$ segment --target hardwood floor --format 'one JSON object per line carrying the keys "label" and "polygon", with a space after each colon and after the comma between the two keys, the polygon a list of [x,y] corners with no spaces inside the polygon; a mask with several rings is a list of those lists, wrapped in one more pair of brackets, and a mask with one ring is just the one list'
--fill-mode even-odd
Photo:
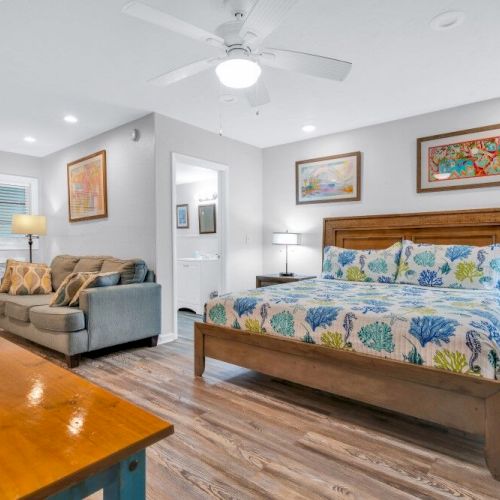
{"label": "hardwood floor", "polygon": [[[193,375],[193,317],[182,313],[179,319],[180,337],[177,341],[154,348],[135,348],[113,353],[94,359],[83,357],[81,365],[73,371],[171,421],[175,426],[175,434],[148,449],[148,499],[261,498],[312,499],[321,498],[399,499],[407,498],[500,498],[500,483],[493,480],[484,465],[482,443],[465,436],[337,398],[325,393],[278,380],[216,361],[208,359],[204,379],[195,379]],[[30,348],[62,364],[62,357],[29,344]]]}

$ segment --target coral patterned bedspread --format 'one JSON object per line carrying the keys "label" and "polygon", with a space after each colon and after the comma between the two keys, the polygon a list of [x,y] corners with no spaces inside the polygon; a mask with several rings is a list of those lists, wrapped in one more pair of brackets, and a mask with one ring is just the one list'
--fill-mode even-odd
{"label": "coral patterned bedspread", "polygon": [[450,371],[493,379],[500,378],[500,292],[496,290],[460,290],[396,284],[356,283],[334,280],[314,279],[224,295],[211,300],[207,304],[205,321],[212,324],[316,344],[336,349],[343,349]]}

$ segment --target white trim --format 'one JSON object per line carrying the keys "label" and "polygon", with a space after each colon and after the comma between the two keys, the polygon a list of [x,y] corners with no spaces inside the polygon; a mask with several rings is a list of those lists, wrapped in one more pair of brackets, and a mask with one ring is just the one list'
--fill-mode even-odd
{"label": "white trim", "polygon": [[163,333],[159,335],[158,341],[158,345],[171,342],[176,340],[178,337],[177,333],[171,332],[169,333]]}
{"label": "white trim", "polygon": [[221,293],[225,293],[227,285],[228,249],[228,209],[227,211],[228,202],[229,167],[223,164],[178,153],[172,152],[171,161],[172,166],[171,173],[172,223],[172,294],[173,300],[172,304],[173,318],[173,333],[176,339],[178,334],[177,313],[177,306],[176,302],[177,294],[177,252],[176,203],[176,177],[177,165],[180,163],[189,164],[208,169],[214,170],[218,172],[218,207],[219,219],[217,222],[217,230],[219,234],[219,249],[221,272]]}
{"label": "white trim", "polygon": [[[38,178],[5,174],[0,174],[0,184],[24,187],[28,185],[30,187],[31,195],[31,209],[30,211],[32,215],[39,215],[39,182]],[[20,236],[18,237],[0,237],[0,251],[5,250],[27,250],[27,243],[25,239]],[[38,238],[33,238],[33,249],[38,250],[40,246]]]}

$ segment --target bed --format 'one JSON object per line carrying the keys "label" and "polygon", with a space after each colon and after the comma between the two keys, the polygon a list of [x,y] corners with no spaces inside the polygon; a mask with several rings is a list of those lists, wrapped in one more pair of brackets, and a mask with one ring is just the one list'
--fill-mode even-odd
{"label": "bed", "polygon": [[[500,292],[455,290],[377,283],[353,283],[317,279],[227,295],[210,302],[207,307],[207,323],[196,323],[195,328],[195,375],[202,377],[206,356],[411,416],[484,437],[486,462],[493,476],[500,481],[500,385],[494,345],[483,336],[475,350],[470,350],[471,335],[470,324],[500,326]],[[484,210],[324,219],[323,244],[355,249],[382,249],[404,238],[419,243],[485,245],[500,242],[500,209]],[[446,337],[440,342],[428,342],[421,336],[423,316],[437,310],[447,332],[452,327],[455,335]]]}

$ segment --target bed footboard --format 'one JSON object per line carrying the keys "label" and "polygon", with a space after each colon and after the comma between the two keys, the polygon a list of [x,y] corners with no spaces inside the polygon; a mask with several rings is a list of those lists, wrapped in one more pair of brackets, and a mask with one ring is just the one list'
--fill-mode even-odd
{"label": "bed footboard", "polygon": [[195,376],[202,376],[205,369],[205,357],[216,359],[351,399],[476,435],[485,437],[485,461],[493,476],[500,481],[500,381],[483,379],[371,356],[285,339],[202,323],[195,323]]}

